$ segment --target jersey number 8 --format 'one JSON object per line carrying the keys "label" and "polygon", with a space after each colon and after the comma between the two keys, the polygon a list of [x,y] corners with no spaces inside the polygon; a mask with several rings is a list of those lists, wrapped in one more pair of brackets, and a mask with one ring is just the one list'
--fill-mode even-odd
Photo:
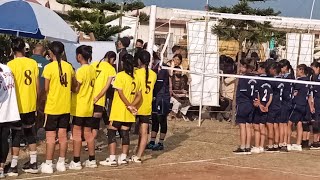
{"label": "jersey number 8", "polygon": [[24,73],[26,80],[25,78],[24,83],[27,85],[31,85],[32,83],[32,79],[31,74],[32,74],[31,70],[26,70]]}

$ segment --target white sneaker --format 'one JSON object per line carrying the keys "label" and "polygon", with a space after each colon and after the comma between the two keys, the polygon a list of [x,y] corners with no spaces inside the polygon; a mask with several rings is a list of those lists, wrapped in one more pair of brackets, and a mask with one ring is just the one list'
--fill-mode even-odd
{"label": "white sneaker", "polygon": [[260,153],[264,153],[264,148],[263,147],[259,147],[259,149]]}
{"label": "white sneaker", "polygon": [[131,161],[135,163],[140,163],[141,164],[142,163],[141,158],[137,157],[139,156],[134,155],[131,157]]}
{"label": "white sneaker", "polygon": [[287,149],[288,151],[292,151],[292,144],[287,144]]}
{"label": "white sneaker", "polygon": [[291,150],[294,151],[302,151],[302,146],[300,145],[294,144],[291,146]]}
{"label": "white sneaker", "polygon": [[82,169],[81,162],[74,163],[76,162],[72,161],[71,160],[69,167],[69,169],[74,170],[81,170]]}
{"label": "white sneaker", "polygon": [[0,179],[1,179],[5,178],[4,171],[5,170],[0,170]]}
{"label": "white sneaker", "polygon": [[107,166],[116,167],[117,165],[117,164],[116,160],[111,161],[110,158],[106,158],[106,160],[98,162],[101,164],[99,165]]}
{"label": "white sneaker", "polygon": [[84,166],[90,168],[97,168],[97,165],[96,160],[92,160],[92,161],[87,160],[84,162]]}
{"label": "white sneaker", "polygon": [[51,163],[50,165],[46,163],[42,163],[41,166],[41,173],[50,174],[54,173],[53,172],[53,168]]}
{"label": "white sneaker", "polygon": [[66,171],[66,169],[65,162],[60,162],[58,161],[56,165],[56,168],[58,172],[62,172]]}
{"label": "white sneaker", "polygon": [[128,163],[127,159],[121,159],[121,157],[118,157],[118,163],[119,167],[121,165],[128,165]]}
{"label": "white sneaker", "polygon": [[254,148],[251,148],[251,153],[257,154],[260,153],[260,148],[256,147],[252,147]]}

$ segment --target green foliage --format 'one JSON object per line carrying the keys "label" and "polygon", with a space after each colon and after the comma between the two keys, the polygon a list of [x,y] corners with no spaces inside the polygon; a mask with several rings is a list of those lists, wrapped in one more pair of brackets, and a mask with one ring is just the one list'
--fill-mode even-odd
{"label": "green foliage", "polygon": [[[105,16],[104,11],[109,11],[116,12],[121,9],[121,5],[113,2],[106,2],[102,3],[91,1],[89,2],[85,0],[58,0],[59,3],[71,5],[74,9],[63,15],[61,13],[60,16],[74,25],[78,30],[83,32],[87,34],[93,33],[97,41],[103,41],[110,40],[110,37],[119,33],[125,30],[129,29],[129,27],[111,26],[106,24],[122,16],[122,14],[118,14],[109,16]],[[145,7],[143,3],[139,1],[135,1],[124,5],[124,11],[129,11]],[[92,10],[80,10],[81,6],[83,8],[89,8]]]}
{"label": "green foliage", "polygon": [[140,12],[139,17],[139,22],[142,23],[149,23],[150,16],[143,12]]}

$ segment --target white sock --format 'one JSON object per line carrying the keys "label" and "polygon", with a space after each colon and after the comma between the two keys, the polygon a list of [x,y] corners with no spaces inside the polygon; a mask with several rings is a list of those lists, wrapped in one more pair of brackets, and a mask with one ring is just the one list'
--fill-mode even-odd
{"label": "white sock", "polygon": [[116,157],[115,155],[110,155],[109,159],[111,160],[109,161],[113,161],[117,158]]}
{"label": "white sock", "polygon": [[37,151],[30,151],[30,164],[36,163],[37,161]]}
{"label": "white sock", "polygon": [[17,156],[12,156],[11,166],[12,168],[17,166],[18,160],[19,157]]}
{"label": "white sock", "polygon": [[63,162],[64,164],[65,160],[65,157],[59,157],[59,158],[58,162],[62,163]]}
{"label": "white sock", "polygon": [[52,160],[46,160],[46,164],[51,165],[52,165]]}
{"label": "white sock", "polygon": [[120,158],[121,156],[121,160],[125,160],[127,157],[127,155],[125,154],[121,154]]}

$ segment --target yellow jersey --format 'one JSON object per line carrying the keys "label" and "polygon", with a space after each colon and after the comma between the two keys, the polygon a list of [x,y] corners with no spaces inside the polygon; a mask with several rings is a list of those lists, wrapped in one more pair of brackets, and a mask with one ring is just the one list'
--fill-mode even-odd
{"label": "yellow jersey", "polygon": [[[106,85],[110,77],[115,77],[116,73],[115,68],[107,62],[103,61],[99,64],[99,67],[97,67],[97,66],[99,62],[94,62],[90,65],[95,69],[96,77],[94,89],[93,95],[95,99],[96,96],[97,97],[102,90]],[[106,96],[104,93],[104,96],[99,99],[95,104],[103,107],[105,107],[105,104]]]}
{"label": "yellow jersey", "polygon": [[50,81],[49,87],[49,91],[47,95],[47,98],[45,106],[45,114],[54,115],[70,114],[71,102],[71,93],[72,79],[74,76],[74,71],[72,67],[68,62],[62,61],[61,62],[62,74],[63,72],[62,80],[63,80],[61,84],[60,80],[60,74],[59,70],[58,63],[57,61],[54,61],[45,66],[42,76],[46,79]]}
{"label": "yellow jersey", "polygon": [[18,105],[19,113],[23,114],[36,111],[37,97],[37,88],[36,81],[38,80],[39,76],[39,71],[37,62],[35,60],[25,57],[20,57],[14,59],[7,64],[11,70],[14,76],[15,83],[15,87]]}
{"label": "yellow jersey", "polygon": [[115,79],[113,83],[113,86],[116,90],[114,94],[113,102],[112,103],[110,117],[110,121],[127,122],[135,122],[135,116],[129,111],[124,103],[121,99],[119,95],[117,90],[122,90],[127,100],[131,103],[133,102],[136,96],[137,92],[141,91],[141,87],[140,83],[136,77],[136,73],[134,79],[123,71],[116,75]]}
{"label": "yellow jersey", "polygon": [[145,68],[141,68],[136,71],[136,78],[138,78],[141,83],[142,97],[142,102],[141,100],[138,106],[138,111],[137,115],[151,115],[152,111],[153,92],[155,83],[156,83],[157,77],[156,73],[153,70],[149,69],[148,72],[148,79],[146,83],[146,70]]}
{"label": "yellow jersey", "polygon": [[96,77],[95,70],[92,66],[91,66],[87,64],[86,65],[82,65],[76,72],[76,79],[81,85],[78,93],[72,93],[72,97],[71,114],[72,116],[81,117],[92,117],[93,115],[93,111],[94,107],[93,102],[93,91]]}

